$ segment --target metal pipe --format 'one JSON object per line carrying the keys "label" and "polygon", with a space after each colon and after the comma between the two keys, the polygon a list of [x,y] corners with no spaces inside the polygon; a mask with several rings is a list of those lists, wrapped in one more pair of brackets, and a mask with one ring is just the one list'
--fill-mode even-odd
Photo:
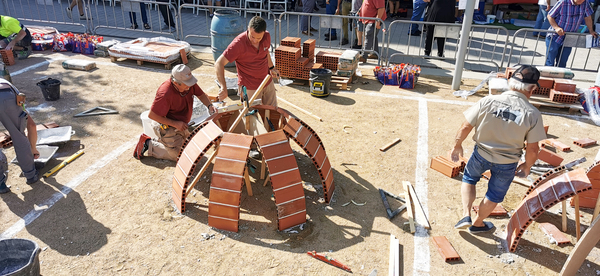
{"label": "metal pipe", "polygon": [[466,0],[466,7],[462,25],[461,34],[458,51],[458,55],[456,60],[452,83],[452,89],[457,91],[460,87],[462,76],[462,72],[464,68],[464,65],[467,48],[467,45],[469,41],[469,35],[471,28],[473,17],[475,0]]}

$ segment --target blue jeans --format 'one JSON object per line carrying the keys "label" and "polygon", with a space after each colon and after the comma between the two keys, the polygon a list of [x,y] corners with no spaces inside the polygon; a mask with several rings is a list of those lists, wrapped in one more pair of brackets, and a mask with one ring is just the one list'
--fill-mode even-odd
{"label": "blue jeans", "polygon": [[494,203],[498,203],[502,202],[515,176],[515,172],[518,164],[517,162],[508,164],[497,164],[489,162],[478,154],[477,150],[477,146],[475,146],[473,153],[468,162],[465,168],[462,181],[468,184],[476,185],[484,171],[491,170],[491,177],[488,184],[488,189],[486,193],[486,198]]}
{"label": "blue jeans", "polygon": [[[141,14],[142,20],[144,24],[148,24],[148,21],[146,11],[146,7],[145,3],[139,3],[140,5]],[[135,26],[137,26],[136,12],[129,12],[129,14],[130,22]]]}
{"label": "blue jeans", "polygon": [[[337,7],[337,1],[339,0],[331,0],[328,2],[330,3],[326,5],[326,14],[333,15],[335,14]],[[337,36],[337,34],[336,29],[330,28],[328,33],[332,36]]]}
{"label": "blue jeans", "polygon": [[546,36],[546,48],[547,46],[546,55],[546,59],[545,66],[555,66],[565,68],[568,59],[571,51],[571,47],[564,47],[560,44],[556,43],[552,38],[554,36]]}
{"label": "blue jeans", "polygon": [[[411,21],[420,21],[427,6],[427,2],[413,2],[413,12],[411,17]],[[412,24],[409,30],[409,34],[414,33],[419,30],[419,25],[417,24]]]}
{"label": "blue jeans", "polygon": [[[547,7],[546,5],[539,5],[539,10],[534,28],[537,29],[548,29],[550,25],[547,19],[547,17],[548,11],[546,11]],[[535,36],[539,34],[540,35],[544,36],[547,34],[543,33],[533,32],[534,37]]]}

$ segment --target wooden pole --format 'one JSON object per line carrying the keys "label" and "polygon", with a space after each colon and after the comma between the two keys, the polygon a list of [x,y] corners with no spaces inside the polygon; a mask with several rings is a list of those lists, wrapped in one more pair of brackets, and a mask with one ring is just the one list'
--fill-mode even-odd
{"label": "wooden pole", "polygon": [[413,187],[411,183],[407,181],[403,181],[403,185],[405,182],[406,187],[410,188],[409,189],[410,195],[411,197],[411,201],[414,202],[415,210],[418,210],[422,215],[424,219],[426,224],[421,223],[423,227],[427,229],[431,229],[431,226],[427,217],[420,203],[420,201],[416,194],[416,192]]}
{"label": "wooden pole", "polygon": [[577,241],[579,241],[581,236],[580,214],[579,201],[579,195],[575,195],[574,197],[575,213],[576,231],[576,235]]}
{"label": "wooden pole", "polygon": [[194,179],[188,188],[186,192],[187,195],[191,190],[192,190],[208,167],[212,162],[215,157],[216,157],[217,150],[215,147],[215,150],[208,159],[204,165]]}
{"label": "wooden pole", "polygon": [[401,141],[401,140],[402,139],[398,138],[393,141],[389,143],[381,148],[380,147],[380,151],[385,151],[397,143]]}
{"label": "wooden pole", "polygon": [[404,181],[402,182],[405,193],[405,197],[407,209],[408,217],[408,221],[410,229],[410,233],[415,233],[414,214],[413,208],[412,205],[412,200],[410,195],[409,188],[407,185],[408,182]]}
{"label": "wooden pole", "polygon": [[296,109],[310,116],[319,121],[324,121],[319,117],[317,116],[312,113],[301,108],[282,98],[281,97],[277,97],[278,101],[281,101],[286,104],[291,106]]}
{"label": "wooden pole", "polygon": [[249,176],[248,168],[247,165],[245,169],[244,176],[245,178],[247,191],[249,196],[253,196],[253,190],[252,192],[251,182]]}
{"label": "wooden pole", "polygon": [[594,221],[600,212],[600,192],[598,195],[596,204],[594,209],[592,221]]}
{"label": "wooden pole", "polygon": [[567,207],[566,200],[563,200],[562,203],[562,231],[565,232],[567,231]]}
{"label": "wooden pole", "polygon": [[[267,75],[262,82],[259,87],[255,92],[252,97],[249,101],[248,103],[253,103],[256,99],[262,92],[262,91],[269,81],[270,79],[271,81],[271,76]],[[248,106],[244,105],[244,107],[240,112],[240,113],[232,125],[229,129],[228,132],[232,132],[237,126],[245,115],[246,115],[249,110]]]}
{"label": "wooden pole", "polygon": [[582,265],[586,258],[597,243],[600,239],[600,225],[598,217],[595,221],[594,219],[588,230],[584,234],[581,240],[577,242],[577,243],[567,259],[559,275],[576,275],[577,271]]}
{"label": "wooden pole", "polygon": [[268,175],[265,180],[263,184],[263,186],[266,186],[268,182],[270,179],[270,175]]}

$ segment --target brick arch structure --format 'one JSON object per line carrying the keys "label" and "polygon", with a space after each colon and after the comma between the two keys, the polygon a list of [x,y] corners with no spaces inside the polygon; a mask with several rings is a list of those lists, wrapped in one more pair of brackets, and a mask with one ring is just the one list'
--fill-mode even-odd
{"label": "brick arch structure", "polygon": [[306,208],[303,185],[294,154],[289,144],[289,137],[296,142],[312,160],[319,173],[323,184],[325,201],[329,202],[335,190],[332,169],[321,140],[314,130],[305,123],[286,110],[271,106],[253,106],[259,113],[269,132],[255,137],[226,132],[237,116],[237,112],[233,111],[214,114],[192,132],[185,142],[180,152],[173,180],[173,199],[180,213],[185,211],[185,200],[194,169],[209,148],[216,144],[217,148],[209,197],[209,213],[208,224],[216,228],[238,232],[239,210],[246,161],[251,144],[255,141],[262,152],[269,172],[277,207],[278,229],[282,230],[306,222]]}
{"label": "brick arch structure", "polygon": [[[592,185],[592,189],[588,191],[582,192],[580,195],[579,201],[580,207],[591,208],[595,208],[596,202],[600,194],[600,160],[591,165],[586,172],[586,173]],[[571,206],[574,206],[574,202],[575,201],[571,200]]]}
{"label": "brick arch structure", "polygon": [[584,169],[577,169],[546,180],[531,191],[521,202],[510,219],[506,229],[507,233],[506,239],[508,243],[510,252],[515,252],[519,241],[528,226],[547,209],[562,201],[574,196],[579,193],[589,190],[592,187]]}

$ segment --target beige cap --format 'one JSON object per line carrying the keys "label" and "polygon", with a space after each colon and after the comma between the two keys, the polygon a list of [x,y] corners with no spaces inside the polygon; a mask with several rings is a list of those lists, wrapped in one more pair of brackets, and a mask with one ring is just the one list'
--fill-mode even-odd
{"label": "beige cap", "polygon": [[188,86],[192,86],[197,83],[197,79],[193,76],[189,67],[183,64],[177,64],[172,70],[172,77],[176,79],[177,81],[182,83]]}

